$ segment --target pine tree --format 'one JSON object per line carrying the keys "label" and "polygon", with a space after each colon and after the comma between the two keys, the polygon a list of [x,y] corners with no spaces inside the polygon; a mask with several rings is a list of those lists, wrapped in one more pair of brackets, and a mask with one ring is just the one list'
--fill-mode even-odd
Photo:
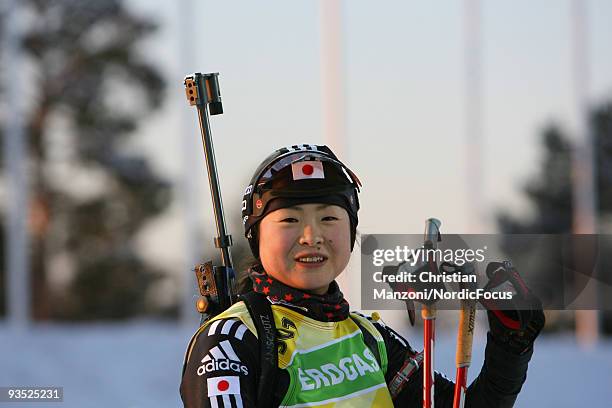
{"label": "pine tree", "polygon": [[[22,45],[26,60],[24,92],[28,99],[26,126],[30,187],[30,228],[33,317],[37,319],[64,318],[74,319],[127,317],[147,311],[147,289],[164,274],[160,269],[144,261],[134,248],[134,238],[144,224],[167,208],[170,198],[170,184],[154,173],[148,160],[139,153],[128,153],[127,147],[133,132],[146,116],[162,104],[164,84],[159,70],[148,61],[139,48],[141,41],[157,29],[152,22],[129,12],[119,0],[23,0],[18,4],[28,23]],[[50,265],[62,259],[74,268],[75,277],[61,294],[50,291],[48,279]]]}
{"label": "pine tree", "polygon": [[[543,161],[539,173],[526,183],[523,192],[534,209],[532,217],[518,217],[502,211],[497,217],[500,231],[506,234],[568,234],[572,232],[572,221],[573,215],[571,178],[572,164],[570,139],[567,133],[559,126],[553,124],[544,129],[542,133]],[[609,233],[612,210],[612,100],[594,108],[589,119],[590,129],[592,133],[595,153],[596,201],[600,233]],[[550,288],[550,282],[558,282],[561,276],[560,263],[552,260],[558,259],[560,254],[551,250],[549,254],[540,253],[540,265],[533,265],[537,270],[542,283],[541,293],[545,293],[546,286]],[[612,258],[609,251],[599,251],[597,278],[612,286]],[[503,247],[511,259],[514,251],[523,251],[526,249],[513,247],[512,243],[506,240]],[[604,330],[612,331],[612,321],[610,313],[605,313],[604,318]],[[600,240],[600,249],[612,243],[604,235]],[[573,262],[572,254],[563,254],[566,267]]]}

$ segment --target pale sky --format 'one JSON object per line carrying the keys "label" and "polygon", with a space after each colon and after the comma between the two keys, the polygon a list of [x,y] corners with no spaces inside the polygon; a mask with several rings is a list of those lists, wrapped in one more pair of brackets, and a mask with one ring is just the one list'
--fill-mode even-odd
{"label": "pale sky", "polygon": [[[129,0],[131,7],[157,19],[163,27],[142,51],[167,74],[169,100],[164,109],[156,113],[140,131],[138,146],[153,158],[159,171],[180,183],[186,169],[198,190],[200,226],[207,247],[213,248],[214,223],[195,111],[188,107],[183,95],[182,76],[194,72],[219,72],[225,114],[211,118],[226,214],[234,240],[242,240],[242,229],[237,223],[242,192],[256,165],[274,149],[293,143],[322,143],[319,1],[190,1]],[[367,233],[421,233],[425,219],[433,215],[443,221],[443,232],[469,232],[465,142],[464,1],[344,1],[344,23],[347,151],[343,159],[358,175],[364,184],[361,196],[360,231]],[[495,232],[491,216],[501,205],[517,213],[527,210],[519,189],[537,167],[540,159],[539,130],[552,119],[566,125],[573,125],[570,0],[522,1],[507,2],[482,1],[482,49],[484,214],[480,232]],[[590,77],[587,87],[591,103],[612,97],[612,1],[588,0]],[[143,245],[163,263],[176,268],[184,259],[184,224],[179,205],[144,234]]]}

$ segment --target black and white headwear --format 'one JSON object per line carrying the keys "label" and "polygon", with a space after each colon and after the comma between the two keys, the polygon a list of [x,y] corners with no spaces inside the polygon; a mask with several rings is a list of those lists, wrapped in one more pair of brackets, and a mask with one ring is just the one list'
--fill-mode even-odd
{"label": "black and white headwear", "polygon": [[345,208],[349,215],[351,230],[351,250],[354,245],[358,220],[359,203],[358,199],[361,183],[355,174],[339,160],[328,146],[303,144],[278,149],[262,162],[255,172],[244,193],[242,204],[242,216],[245,234],[254,256],[259,257],[258,249],[257,224],[266,215],[275,210],[308,203],[323,203],[337,205]]}

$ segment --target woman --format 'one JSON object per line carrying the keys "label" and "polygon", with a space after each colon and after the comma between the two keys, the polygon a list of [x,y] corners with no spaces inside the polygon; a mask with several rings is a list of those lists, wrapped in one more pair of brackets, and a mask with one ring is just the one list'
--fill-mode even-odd
{"label": "woman", "polygon": [[[379,320],[352,313],[335,280],[347,265],[355,243],[359,204],[360,181],[326,146],[296,145],[277,150],[260,165],[245,192],[242,209],[245,233],[256,261],[247,273],[253,293],[246,297],[271,306],[272,319],[276,328],[276,351],[272,370],[266,371],[270,358],[260,351],[257,327],[259,320],[254,321],[252,307],[241,301],[202,326],[194,336],[187,352],[180,391],[185,407],[343,406],[362,407],[422,407],[422,373],[420,367],[421,354],[412,349],[406,340]],[[541,308],[529,311],[488,313],[490,325],[483,369],[468,389],[466,407],[512,407],[526,377],[527,366],[533,350],[532,344],[545,322]],[[441,374],[435,373],[435,407],[451,407],[454,384]],[[522,330],[516,330],[510,321],[520,319],[525,323]]]}

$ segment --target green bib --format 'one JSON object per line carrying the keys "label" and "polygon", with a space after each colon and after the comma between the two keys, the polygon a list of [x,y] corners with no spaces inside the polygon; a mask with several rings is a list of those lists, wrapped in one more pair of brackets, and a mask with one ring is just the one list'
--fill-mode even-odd
{"label": "green bib", "polygon": [[[351,318],[338,322],[323,322],[312,319],[282,305],[272,305],[277,332],[279,368],[286,370],[290,378],[290,384],[281,405],[283,407],[300,407],[313,406],[330,408],[359,407],[392,407],[393,405],[384,377],[387,367],[387,356],[383,338],[370,321],[356,314],[351,314],[364,329],[369,331],[376,340],[381,361],[380,365],[372,352],[365,344],[361,331]],[[215,320],[226,318],[238,318],[257,336],[252,320],[243,302],[238,302],[200,328],[199,332]]]}

